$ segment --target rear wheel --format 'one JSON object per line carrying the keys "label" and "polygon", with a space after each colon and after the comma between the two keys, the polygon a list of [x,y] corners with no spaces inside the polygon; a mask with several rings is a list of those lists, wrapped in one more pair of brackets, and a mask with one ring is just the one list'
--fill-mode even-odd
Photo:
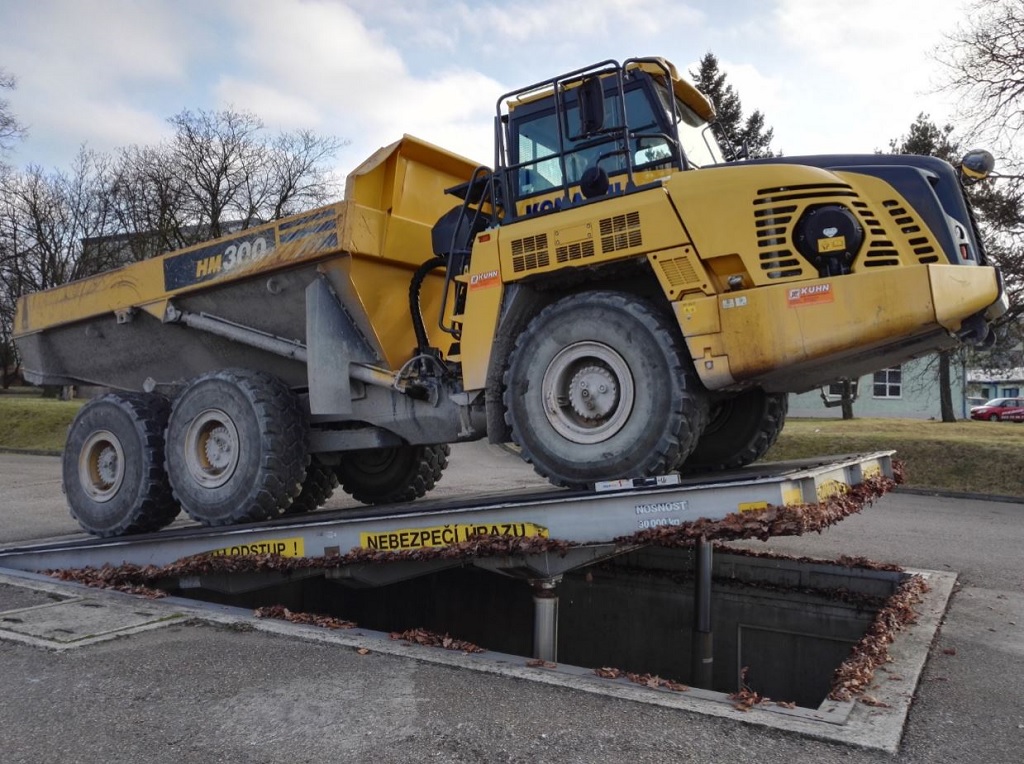
{"label": "rear wheel", "polygon": [[329,467],[314,459],[307,468],[306,475],[299,494],[283,512],[287,515],[293,515],[302,514],[319,508],[332,496],[335,489],[340,483],[333,467]]}
{"label": "rear wheel", "polygon": [[174,401],[167,429],[167,472],[175,497],[192,518],[207,525],[222,525],[268,519],[281,514],[299,493],[304,480],[308,461],[308,429],[305,416],[295,395],[281,381],[264,373],[247,370],[223,370],[199,377]]}
{"label": "rear wheel", "polygon": [[710,420],[691,455],[685,460],[684,469],[689,472],[731,469],[752,463],[763,456],[775,442],[783,428],[788,410],[788,396],[784,394],[769,394],[759,389],[753,389],[718,403],[712,409]]}
{"label": "rear wheel", "polygon": [[599,480],[660,474],[675,468],[692,450],[707,420],[707,400],[679,333],[669,317],[644,300],[623,293],[607,291],[566,297],[541,311],[518,338],[505,377],[504,403],[507,421],[525,459],[533,464],[537,472],[557,485],[580,487]]}
{"label": "rear wheel", "polygon": [[169,406],[162,396],[127,393],[107,394],[89,402],[79,411],[70,428],[62,459],[63,487],[68,500],[71,514],[88,533],[103,537],[153,531],[168,525],[179,513],[179,506],[174,502],[164,469],[164,432]]}
{"label": "rear wheel", "polygon": [[343,453],[341,463],[335,470],[343,489],[358,501],[368,504],[380,504],[410,501],[421,497],[434,488],[448,464],[450,448],[447,444],[434,445],[405,445],[393,447],[352,451]]}

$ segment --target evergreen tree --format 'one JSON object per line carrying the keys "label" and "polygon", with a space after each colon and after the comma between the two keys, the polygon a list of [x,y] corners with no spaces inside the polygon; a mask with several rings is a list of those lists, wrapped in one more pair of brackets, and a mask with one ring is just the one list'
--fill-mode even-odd
{"label": "evergreen tree", "polygon": [[696,87],[713,102],[716,110],[716,123],[721,126],[738,151],[746,145],[751,158],[775,156],[769,145],[773,138],[773,128],[765,128],[765,119],[761,110],[756,110],[744,119],[742,105],[739,95],[727,80],[726,72],[720,71],[717,57],[709,51],[699,62],[698,71],[689,73]]}

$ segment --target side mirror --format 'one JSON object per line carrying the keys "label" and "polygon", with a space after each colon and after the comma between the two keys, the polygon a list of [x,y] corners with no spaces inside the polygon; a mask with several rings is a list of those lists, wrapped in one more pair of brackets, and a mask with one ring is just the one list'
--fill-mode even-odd
{"label": "side mirror", "polygon": [[993,155],[985,149],[976,149],[968,152],[963,158],[961,162],[960,169],[965,181],[969,183],[973,183],[987,178],[994,171],[995,161]]}
{"label": "side mirror", "polygon": [[605,101],[603,85],[599,76],[587,77],[582,81],[579,94],[580,136],[585,137],[599,132],[605,127]]}

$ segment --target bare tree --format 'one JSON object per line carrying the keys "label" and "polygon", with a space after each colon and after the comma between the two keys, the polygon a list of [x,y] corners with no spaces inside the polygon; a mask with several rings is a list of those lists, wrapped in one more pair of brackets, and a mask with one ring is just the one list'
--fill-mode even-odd
{"label": "bare tree", "polygon": [[977,131],[1004,137],[1016,136],[1024,127],[1024,7],[1019,0],[972,0],[966,8],[965,23],[947,37],[947,43],[936,56],[946,69],[945,87],[954,91],[969,105],[970,127]]}
{"label": "bare tree", "polygon": [[116,265],[113,249],[98,247],[87,257],[83,254],[83,241],[100,236],[109,231],[113,222],[107,191],[107,157],[81,149],[69,173],[48,173],[38,167],[31,167],[22,173],[7,173],[0,189],[0,355],[5,367],[18,366],[11,338],[15,323],[16,301],[22,295],[68,282]]}
{"label": "bare tree", "polygon": [[138,261],[194,243],[198,228],[185,202],[186,190],[180,173],[165,148],[131,146],[120,151],[113,165],[108,184],[112,210],[117,222],[113,236],[123,244],[123,258],[127,261]]}
{"label": "bare tree", "polygon": [[226,110],[218,112],[184,111],[170,119],[176,133],[168,143],[155,147],[132,147],[120,151],[110,183],[122,240],[127,236],[128,258],[137,260],[263,223],[329,201],[340,188],[326,164],[345,143],[336,138],[304,130],[267,137],[262,121],[253,114]]}
{"label": "bare tree", "polygon": [[70,172],[49,173],[36,166],[19,173],[0,165],[0,362],[4,371],[17,363],[11,338],[17,297],[132,262],[290,214],[333,198],[339,187],[326,164],[344,142],[305,130],[268,137],[256,115],[228,110],[219,112],[183,112],[170,120],[176,131],[170,142],[153,147],[130,146],[112,156],[81,150]]}
{"label": "bare tree", "polygon": [[[0,152],[6,152],[12,147],[13,143],[25,136],[25,129],[10,110],[9,102],[5,98],[0,98]],[[16,86],[16,79],[0,67],[0,91],[11,90]]]}

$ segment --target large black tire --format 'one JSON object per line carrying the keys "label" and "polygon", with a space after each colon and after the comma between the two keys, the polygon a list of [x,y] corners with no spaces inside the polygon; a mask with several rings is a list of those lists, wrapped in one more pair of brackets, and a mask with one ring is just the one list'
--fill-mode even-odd
{"label": "large black tire", "polygon": [[310,512],[322,506],[333,494],[339,483],[335,468],[327,466],[314,459],[307,468],[306,475],[299,494],[284,511],[284,515],[295,515]]}
{"label": "large black tire", "polygon": [[167,472],[174,495],[190,517],[206,525],[216,526],[269,519],[280,515],[300,492],[309,461],[307,419],[295,395],[281,381],[265,373],[248,370],[222,370],[198,377],[174,400],[168,424],[166,458]]}
{"label": "large black tire", "polygon": [[72,515],[86,532],[102,537],[155,531],[169,524],[181,511],[172,496],[164,468],[164,432],[169,410],[168,402],[162,396],[127,393],[106,394],[85,404],[71,424],[62,459],[63,486]]}
{"label": "large black tire", "polygon": [[679,332],[670,317],[642,299],[619,292],[603,291],[566,297],[542,310],[518,337],[504,379],[505,419],[525,459],[533,464],[536,471],[556,485],[582,487],[600,480],[656,475],[670,471],[692,451],[708,417],[707,395],[698,379]]}
{"label": "large black tire", "polygon": [[788,396],[784,394],[769,394],[759,389],[753,389],[718,403],[712,409],[710,420],[693,452],[685,462],[683,469],[687,472],[712,471],[739,468],[762,458],[776,441],[784,426],[788,408]]}
{"label": "large black tire", "polygon": [[358,501],[367,504],[384,504],[410,501],[421,497],[434,488],[448,464],[450,448],[447,444],[434,445],[405,445],[393,447],[343,452],[341,463],[336,469],[342,488]]}

